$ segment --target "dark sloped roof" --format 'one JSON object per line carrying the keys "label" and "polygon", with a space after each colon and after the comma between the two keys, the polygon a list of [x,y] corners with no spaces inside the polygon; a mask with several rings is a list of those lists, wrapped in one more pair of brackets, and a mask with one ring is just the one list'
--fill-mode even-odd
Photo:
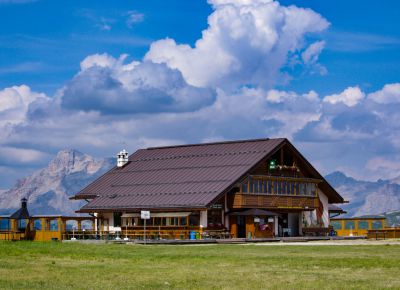
{"label": "dark sloped roof", "polygon": [[333,204],[329,204],[328,210],[330,211],[328,212],[335,213],[348,213],[345,211],[341,208],[340,207]]}
{"label": "dark sloped roof", "polygon": [[115,167],[98,179],[80,191],[74,198],[81,199],[93,199],[81,209],[82,212],[89,211],[98,211],[110,209],[129,210],[151,208],[205,208],[261,161],[278,150],[288,140],[282,138],[278,139],[263,139],[201,144],[140,149],[129,157],[129,162],[122,168]]}
{"label": "dark sloped roof", "polygon": [[29,219],[30,215],[29,217],[29,213],[27,209],[27,208],[22,207],[10,216],[10,219]]}
{"label": "dark sloped roof", "polygon": [[244,141],[213,143],[142,149],[137,151],[129,157],[129,163],[122,168],[114,168],[97,180],[86,187],[77,194],[75,198],[95,198],[80,210],[99,210],[107,208],[119,208],[123,209],[150,208],[163,207],[161,208],[205,207],[228,187],[244,174],[264,157],[280,145],[286,139],[261,139]]}

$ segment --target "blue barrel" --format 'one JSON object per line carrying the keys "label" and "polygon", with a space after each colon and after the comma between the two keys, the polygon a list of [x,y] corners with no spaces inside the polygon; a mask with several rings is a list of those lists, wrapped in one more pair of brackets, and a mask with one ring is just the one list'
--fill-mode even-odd
{"label": "blue barrel", "polygon": [[191,231],[190,234],[190,240],[195,240],[196,238],[196,232],[195,231]]}

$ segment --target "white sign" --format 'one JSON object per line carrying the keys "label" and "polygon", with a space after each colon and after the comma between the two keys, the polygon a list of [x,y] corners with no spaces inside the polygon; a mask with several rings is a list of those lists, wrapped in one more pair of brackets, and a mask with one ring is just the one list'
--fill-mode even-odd
{"label": "white sign", "polygon": [[268,218],[268,222],[270,223],[274,222],[274,218],[270,218],[272,217]]}
{"label": "white sign", "polygon": [[150,219],[150,211],[141,211],[141,219],[146,219],[144,220]]}

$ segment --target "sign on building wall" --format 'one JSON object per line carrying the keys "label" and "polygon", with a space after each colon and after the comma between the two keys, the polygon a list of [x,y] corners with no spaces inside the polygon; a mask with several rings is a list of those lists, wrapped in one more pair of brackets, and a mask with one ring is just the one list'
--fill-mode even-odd
{"label": "sign on building wall", "polygon": [[269,168],[271,170],[277,169],[276,168],[276,160],[272,159],[271,161],[270,159]]}
{"label": "sign on building wall", "polygon": [[146,219],[144,220],[150,219],[150,211],[141,211],[141,219]]}

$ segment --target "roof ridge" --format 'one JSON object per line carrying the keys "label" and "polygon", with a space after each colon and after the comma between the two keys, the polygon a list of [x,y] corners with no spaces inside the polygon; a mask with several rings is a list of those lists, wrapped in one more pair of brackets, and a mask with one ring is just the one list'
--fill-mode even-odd
{"label": "roof ridge", "polygon": [[[236,155],[241,154],[258,153],[267,152],[264,150],[243,150],[239,151],[228,152],[218,153],[206,153],[196,154],[192,153],[188,154],[184,154],[170,155],[162,157],[152,157],[135,159],[128,161],[131,162],[139,162],[148,161],[161,160],[165,160],[181,158],[205,157],[216,156]],[[149,150],[157,149],[161,149],[176,148],[174,147],[162,147],[158,148],[153,148]],[[180,144],[179,146],[176,147],[180,147]],[[148,149],[143,149],[146,150]]]}
{"label": "roof ridge", "polygon": [[243,139],[239,140],[221,141],[216,142],[200,143],[188,144],[178,145],[174,145],[155,147],[149,147],[144,150],[147,150],[163,149],[172,148],[191,147],[201,146],[225,144],[244,143],[256,142],[274,140],[283,140],[286,138],[259,138],[257,139]]}

